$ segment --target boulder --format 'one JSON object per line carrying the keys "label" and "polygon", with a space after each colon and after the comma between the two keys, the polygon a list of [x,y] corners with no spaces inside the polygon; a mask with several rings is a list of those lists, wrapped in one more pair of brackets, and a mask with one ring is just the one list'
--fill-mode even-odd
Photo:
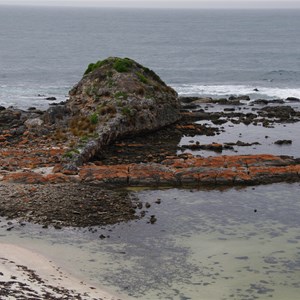
{"label": "boulder", "polygon": [[1,110],[0,113],[0,128],[9,128],[18,126],[22,124],[22,120],[21,122],[22,116],[22,112],[19,110],[11,109],[7,109],[5,110]]}
{"label": "boulder", "polygon": [[42,126],[43,125],[43,121],[39,118],[32,118],[34,119],[29,119],[24,122],[24,125],[29,129],[34,128],[38,128]]}
{"label": "boulder", "polygon": [[287,100],[285,101],[294,102],[300,102],[300,99],[295,97],[289,97],[285,99]]}
{"label": "boulder", "polygon": [[57,123],[58,124],[63,122],[69,114],[69,110],[67,109],[65,105],[54,105],[56,106],[51,106],[43,115],[43,121],[48,124],[53,124]]}
{"label": "boulder", "polygon": [[70,129],[76,136],[86,136],[85,144],[77,148],[71,160],[79,165],[89,160],[97,154],[101,153],[101,149],[118,138],[128,135],[135,135],[156,130],[173,123],[180,119],[180,105],[177,94],[172,88],[168,86],[151,70],[128,58],[122,58],[111,57],[93,64],[90,64],[83,77],[72,89],[69,93],[70,97],[66,104],[66,108],[71,112]]}

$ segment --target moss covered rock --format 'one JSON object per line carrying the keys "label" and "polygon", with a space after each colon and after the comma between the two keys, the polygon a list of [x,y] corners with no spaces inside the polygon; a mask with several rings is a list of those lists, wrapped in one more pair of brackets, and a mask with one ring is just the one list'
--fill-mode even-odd
{"label": "moss covered rock", "polygon": [[76,125],[79,129],[83,126],[78,120],[78,125],[76,120],[83,119],[90,120],[85,122],[85,129],[91,131],[93,137],[80,149],[76,159],[77,164],[82,164],[100,152],[103,147],[118,138],[128,135],[134,135],[149,131],[153,131],[175,122],[180,119],[180,106],[177,93],[163,82],[158,75],[151,70],[128,58],[123,58],[111,57],[101,61],[90,64],[84,74],[82,79],[76,84],[70,92],[70,98],[66,104],[71,113],[74,117],[72,124],[73,130],[76,131]]}

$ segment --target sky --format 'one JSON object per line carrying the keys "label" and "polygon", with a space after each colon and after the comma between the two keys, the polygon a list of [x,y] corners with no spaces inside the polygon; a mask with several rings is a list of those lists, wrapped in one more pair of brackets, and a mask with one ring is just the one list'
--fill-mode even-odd
{"label": "sky", "polygon": [[31,5],[54,6],[84,6],[88,7],[92,6],[109,7],[142,7],[175,8],[300,8],[300,0],[228,0],[158,0],[59,0],[0,0],[0,4],[11,5]]}

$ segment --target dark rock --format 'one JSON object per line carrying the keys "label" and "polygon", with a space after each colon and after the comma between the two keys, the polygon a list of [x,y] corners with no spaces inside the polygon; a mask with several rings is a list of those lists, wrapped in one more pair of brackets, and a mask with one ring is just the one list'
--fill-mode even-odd
{"label": "dark rock", "polygon": [[222,105],[242,105],[242,104],[239,99],[234,98],[236,97],[231,96],[231,97],[228,98],[230,99],[222,98],[214,100],[213,99],[213,103],[216,103]]}
{"label": "dark rock", "polygon": [[300,99],[295,97],[289,97],[285,99],[287,100],[285,101],[294,102],[300,102]]}
{"label": "dark rock", "polygon": [[283,104],[285,103],[284,100],[280,99],[269,100],[263,99],[258,99],[253,101],[250,103],[255,104],[263,105],[274,104]]}
{"label": "dark rock", "polygon": [[53,101],[58,99],[55,97],[48,97],[44,99],[46,100]]}
{"label": "dark rock", "polygon": [[278,140],[274,142],[274,144],[281,145],[288,145],[292,144],[292,140]]}
{"label": "dark rock", "polygon": [[242,260],[247,260],[250,258],[247,256],[238,256],[236,257],[235,258],[235,259]]}
{"label": "dark rock", "polygon": [[180,146],[184,149],[197,150],[207,150],[217,152],[221,152],[224,150],[233,150],[233,147],[228,143],[224,144],[224,145],[216,143],[208,144],[200,144],[199,142],[195,144],[185,145]]}
{"label": "dark rock", "polygon": [[276,118],[280,119],[281,123],[283,121],[287,121],[292,122],[297,120],[293,119],[294,116],[297,116],[297,112],[290,106],[265,106],[267,107],[263,107],[258,113],[260,116],[265,117],[272,118]]}
{"label": "dark rock", "polygon": [[7,109],[3,106],[0,106],[0,111],[6,110]]}
{"label": "dark rock", "polygon": [[242,147],[246,146],[259,145],[261,144],[258,142],[248,143],[240,141],[237,141],[236,145],[238,146],[242,146]]}
{"label": "dark rock", "polygon": [[21,119],[22,113],[20,110],[11,109],[8,109],[0,111],[0,127],[9,128],[23,124]]}
{"label": "dark rock", "polygon": [[179,101],[183,103],[187,103],[188,104],[195,101],[199,99],[199,97],[179,97]]}
{"label": "dark rock", "polygon": [[216,125],[221,125],[228,122],[226,121],[228,120],[222,119],[215,119],[217,120],[212,120],[212,123]]}
{"label": "dark rock", "polygon": [[66,104],[66,101],[62,101],[58,103],[57,102],[49,103],[50,106],[64,105]]}
{"label": "dark rock", "polygon": [[284,100],[280,99],[275,99],[273,100],[269,100],[269,102],[267,103],[272,104],[283,104],[286,102]]}
{"label": "dark rock", "polygon": [[269,101],[265,99],[258,99],[251,102],[254,104],[265,105],[266,105],[270,102]]}
{"label": "dark rock", "polygon": [[186,104],[182,106],[182,109],[185,110],[194,109],[198,108],[198,105],[192,103],[190,104]]}
{"label": "dark rock", "polygon": [[156,218],[155,215],[152,215],[150,218],[150,223],[153,224],[158,220]]}
{"label": "dark rock", "polygon": [[253,91],[258,92],[259,90],[260,89],[254,88]]}
{"label": "dark rock", "polygon": [[251,98],[247,95],[242,95],[240,96],[231,96],[227,99],[230,101],[243,100],[249,101],[250,99]]}
{"label": "dark rock", "polygon": [[48,124],[52,124],[61,122],[65,121],[67,116],[68,116],[70,111],[69,110],[65,105],[55,105],[57,106],[52,106],[44,113],[43,117],[43,121]]}

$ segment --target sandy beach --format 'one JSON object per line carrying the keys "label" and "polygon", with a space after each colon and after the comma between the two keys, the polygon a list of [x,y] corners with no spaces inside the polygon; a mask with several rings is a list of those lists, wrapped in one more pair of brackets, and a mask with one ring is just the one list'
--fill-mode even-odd
{"label": "sandy beach", "polygon": [[95,299],[116,300],[121,298],[110,294],[101,289],[73,277],[45,257],[39,254],[18,246],[10,244],[1,244],[0,245],[0,299]]}

